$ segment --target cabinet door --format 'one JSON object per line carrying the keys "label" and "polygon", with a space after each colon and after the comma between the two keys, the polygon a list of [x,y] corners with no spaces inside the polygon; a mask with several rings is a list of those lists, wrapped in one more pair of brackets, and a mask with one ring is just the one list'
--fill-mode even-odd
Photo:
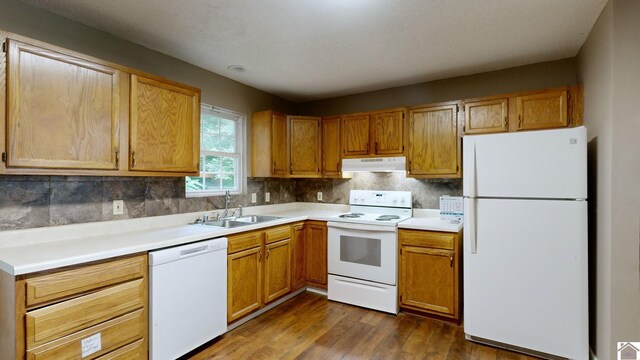
{"label": "cabinet door", "polygon": [[167,83],[131,74],[130,141],[130,156],[129,169],[135,171],[147,171],[193,173],[198,173],[200,128],[200,95],[199,90]]}
{"label": "cabinet door", "polygon": [[286,176],[288,173],[287,162],[287,121],[286,116],[279,114],[273,114],[271,131],[271,147],[273,167],[272,168],[272,175],[277,176]]}
{"label": "cabinet door", "polygon": [[264,280],[265,303],[268,303],[288,293],[291,289],[291,238],[266,245]]}
{"label": "cabinet door", "polygon": [[321,126],[319,117],[289,117],[290,135],[290,153],[291,163],[290,165],[291,175],[309,177],[318,177],[320,174],[320,160],[321,156],[320,149],[321,143],[320,134]]}
{"label": "cabinet door", "polygon": [[326,224],[315,222],[311,222],[306,224],[306,243],[307,279],[312,285],[317,287],[326,288],[327,282],[327,229]]}
{"label": "cabinet door", "polygon": [[305,243],[305,233],[306,233],[304,224],[297,224],[293,226],[292,248],[293,252],[292,267],[292,287],[294,291],[304,286],[306,282]]}
{"label": "cabinet door", "polygon": [[342,140],[343,156],[360,156],[369,154],[369,139],[370,135],[369,124],[369,114],[363,115],[345,115],[342,119]]}
{"label": "cabinet door", "polygon": [[466,102],[465,107],[465,134],[493,133],[502,132],[506,132],[509,130],[508,117],[508,98],[499,98],[490,100],[472,101]]}
{"label": "cabinet door", "polygon": [[531,130],[552,128],[567,127],[569,123],[567,113],[567,90],[561,90],[559,91],[552,91],[536,94],[516,97],[517,124],[516,131],[525,130]]}
{"label": "cabinet door", "polygon": [[404,111],[392,111],[394,112],[378,113],[372,115],[372,122],[375,126],[374,153],[377,155],[402,155],[404,152],[404,128],[403,124],[404,120]]}
{"label": "cabinet door", "polygon": [[457,113],[458,105],[450,105],[411,109],[410,114],[408,175],[415,177],[424,177],[443,178],[460,177],[460,169],[461,143],[457,123]]}
{"label": "cabinet door", "polygon": [[228,255],[227,265],[228,269],[227,293],[227,321],[231,322],[241,317],[258,309],[262,306],[262,247],[256,247],[251,249]]}
{"label": "cabinet door", "polygon": [[322,177],[341,177],[340,130],[340,117],[330,117],[322,119]]}
{"label": "cabinet door", "polygon": [[13,40],[7,40],[7,56],[7,167],[65,169],[117,169],[120,143],[119,124],[121,113],[119,92],[123,74],[110,67],[43,48]]}
{"label": "cabinet door", "polygon": [[454,315],[455,293],[454,251],[417,247],[402,246],[400,260],[400,287],[401,305],[432,311],[448,315]]}

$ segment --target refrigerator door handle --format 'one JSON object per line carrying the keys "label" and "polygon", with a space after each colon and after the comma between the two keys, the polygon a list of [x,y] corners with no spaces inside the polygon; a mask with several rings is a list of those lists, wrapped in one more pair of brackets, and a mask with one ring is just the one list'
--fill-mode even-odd
{"label": "refrigerator door handle", "polygon": [[476,174],[477,166],[477,151],[476,144],[474,141],[473,146],[473,154],[471,167],[470,182],[470,186],[469,193],[470,197],[475,198],[477,195],[477,178]]}
{"label": "refrigerator door handle", "polygon": [[476,225],[476,203],[477,199],[473,198],[469,198],[469,228],[470,250],[470,254],[477,254],[477,246]]}

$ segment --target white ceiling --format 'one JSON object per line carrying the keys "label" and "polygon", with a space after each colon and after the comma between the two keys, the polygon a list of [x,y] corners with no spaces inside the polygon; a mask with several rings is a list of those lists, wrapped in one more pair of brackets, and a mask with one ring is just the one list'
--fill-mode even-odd
{"label": "white ceiling", "polygon": [[[235,0],[23,0],[28,3],[134,42],[292,101],[300,102],[410,84],[576,56],[607,0]],[[226,68],[237,63],[247,68],[244,72],[231,71]]]}

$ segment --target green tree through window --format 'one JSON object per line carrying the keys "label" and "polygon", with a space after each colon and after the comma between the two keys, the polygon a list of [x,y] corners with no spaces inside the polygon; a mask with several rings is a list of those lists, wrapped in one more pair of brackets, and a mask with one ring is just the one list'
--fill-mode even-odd
{"label": "green tree through window", "polygon": [[241,154],[241,138],[243,116],[230,111],[209,106],[203,105],[201,113],[200,176],[186,176],[186,191],[188,195],[214,195],[223,193],[227,190],[234,192],[241,192],[242,159]]}

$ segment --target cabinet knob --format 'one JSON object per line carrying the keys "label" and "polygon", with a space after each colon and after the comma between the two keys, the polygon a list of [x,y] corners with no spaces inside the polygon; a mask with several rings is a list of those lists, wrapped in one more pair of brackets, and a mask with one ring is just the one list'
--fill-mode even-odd
{"label": "cabinet knob", "polygon": [[507,129],[508,127],[508,116],[505,116],[504,119],[504,128]]}
{"label": "cabinet knob", "polygon": [[136,156],[135,151],[132,151],[132,153],[131,158],[132,156],[131,163],[131,168],[135,168],[136,160]]}
{"label": "cabinet knob", "polygon": [[115,151],[115,168],[119,168],[120,155],[119,154],[119,149],[116,148]]}
{"label": "cabinet knob", "polygon": [[261,262],[262,257],[262,253],[261,249],[258,253],[258,262]]}

